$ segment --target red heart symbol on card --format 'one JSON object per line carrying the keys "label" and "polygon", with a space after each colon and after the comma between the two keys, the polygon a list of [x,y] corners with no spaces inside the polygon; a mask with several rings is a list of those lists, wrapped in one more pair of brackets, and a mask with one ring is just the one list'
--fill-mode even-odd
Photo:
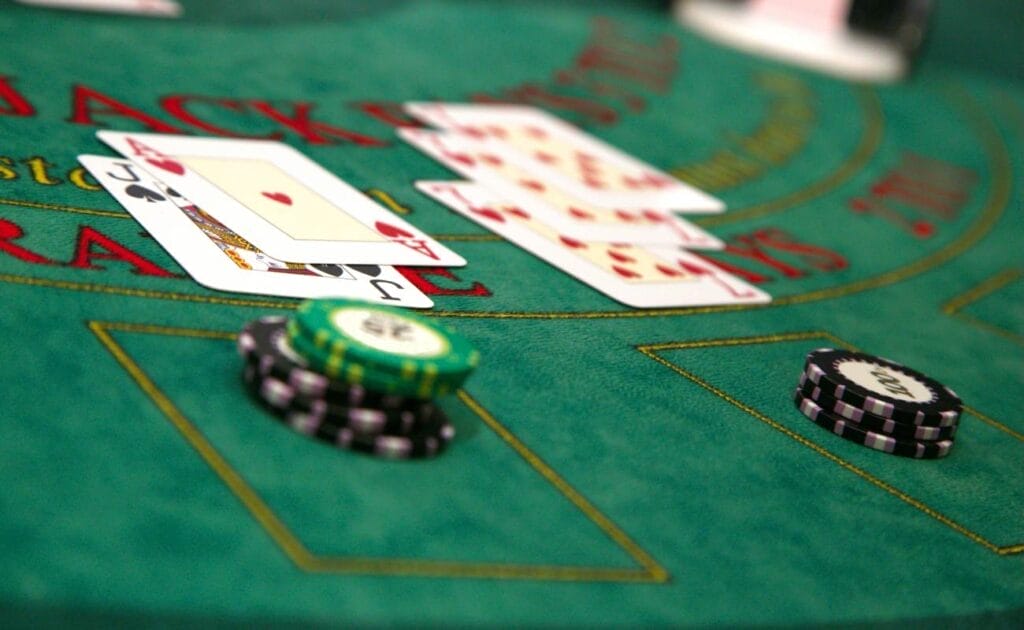
{"label": "red heart symbol on card", "polygon": [[458,129],[461,132],[467,135],[476,139],[480,139],[486,136],[486,132],[479,128],[470,126],[466,126]]}
{"label": "red heart symbol on card", "polygon": [[710,270],[682,260],[677,260],[677,263],[687,272],[696,276],[703,276],[713,274]]}
{"label": "red heart symbol on card", "polygon": [[476,164],[475,160],[467,154],[461,153],[448,153],[447,156],[454,161],[465,165],[473,168]]}
{"label": "red heart symbol on card", "polygon": [[503,223],[505,219],[497,210],[487,207],[475,207],[471,210],[477,214],[486,218]]}
{"label": "red heart symbol on card", "polygon": [[628,279],[635,278],[641,278],[640,274],[628,269],[621,267],[617,265],[612,265],[612,269],[619,275],[623,277]]}
{"label": "red heart symbol on card", "polygon": [[558,157],[548,152],[542,151],[538,151],[534,153],[536,159],[540,161],[548,164],[552,164],[558,161]]}
{"label": "red heart symbol on card", "polygon": [[587,248],[586,244],[580,241],[564,235],[560,235],[559,237],[562,243],[569,247],[576,249]]}
{"label": "red heart symbol on card", "polygon": [[293,204],[292,200],[287,194],[280,192],[261,192],[262,195],[267,198],[282,204],[290,206]]}
{"label": "red heart symbol on card", "polygon": [[543,138],[547,136],[547,134],[544,129],[534,126],[529,126],[525,128],[525,132],[529,135],[535,138]]}
{"label": "red heart symbol on card", "polygon": [[655,264],[656,268],[663,274],[669,277],[677,277],[681,275],[680,272],[664,265],[660,264]]}
{"label": "red heart symbol on card", "polygon": [[645,182],[657,188],[663,188],[672,184],[672,180],[667,178],[652,174],[647,174],[644,178]]}
{"label": "red heart symbol on card", "polygon": [[184,167],[179,163],[170,159],[157,159],[147,158],[147,162],[159,168],[180,176],[184,174]]}
{"label": "red heart symbol on card", "polygon": [[636,259],[627,255],[611,250],[610,249],[607,253],[611,258],[619,262],[626,263],[635,263]]}
{"label": "red heart symbol on card", "polygon": [[379,233],[387,237],[392,238],[398,237],[405,238],[413,238],[414,234],[395,226],[379,221],[375,223],[375,227]]}
{"label": "red heart symbol on card", "polygon": [[525,188],[538,192],[543,192],[546,190],[546,186],[541,182],[537,180],[527,179],[518,181],[519,185]]}
{"label": "red heart symbol on card", "polygon": [[594,218],[593,214],[589,212],[570,206],[568,209],[569,213],[576,218],[588,220],[593,220]]}

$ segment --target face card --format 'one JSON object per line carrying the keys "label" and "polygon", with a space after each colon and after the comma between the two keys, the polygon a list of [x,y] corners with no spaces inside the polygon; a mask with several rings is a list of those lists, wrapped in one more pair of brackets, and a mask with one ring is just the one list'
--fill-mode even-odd
{"label": "face card", "polygon": [[349,297],[375,302],[417,308],[429,308],[433,302],[392,267],[376,265],[303,263],[285,262],[267,255],[162,182],[153,179],[130,160],[98,156],[82,155],[77,159],[170,254],[200,284],[218,290],[298,298]]}
{"label": "face card", "polygon": [[459,174],[499,191],[502,197],[523,207],[563,233],[582,240],[667,244],[699,249],[721,249],[725,245],[717,237],[667,211],[649,209],[633,211],[594,205],[572,195],[551,182],[538,177],[494,150],[491,146],[473,140],[457,132],[441,132],[417,129],[401,129],[399,136],[423,152]]}
{"label": "face card", "polygon": [[276,259],[327,263],[396,264],[415,266],[464,266],[464,259],[359,192],[296,150],[279,142],[186,137],[169,135],[99,131],[98,138],[214,216],[232,230]]}
{"label": "face card", "polygon": [[588,242],[567,237],[514,204],[504,203],[485,187],[471,182],[417,182],[417,188],[463,215],[612,298],[627,305],[642,308],[702,306],[720,304],[755,304],[771,302],[768,294],[715,267],[706,261],[680,248],[619,243]]}
{"label": "face card", "polygon": [[530,107],[510,105],[479,105],[432,103],[406,103],[403,108],[413,117],[444,130],[454,131],[501,146],[505,155],[514,155],[530,171],[589,203],[636,211],[648,209],[685,212],[723,212],[726,205],[720,200],[678,180],[544,111]]}
{"label": "face card", "polygon": [[157,17],[179,17],[182,11],[180,4],[175,0],[15,0],[19,3],[38,7],[90,11],[120,13]]}

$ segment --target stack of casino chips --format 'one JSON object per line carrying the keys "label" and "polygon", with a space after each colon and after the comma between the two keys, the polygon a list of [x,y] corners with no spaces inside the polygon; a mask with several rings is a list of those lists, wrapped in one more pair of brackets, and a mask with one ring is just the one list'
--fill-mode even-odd
{"label": "stack of casino chips", "polygon": [[282,422],[299,432],[347,449],[397,459],[435,456],[444,450],[456,431],[434,399],[457,389],[477,365],[479,354],[465,338],[438,323],[403,310],[345,299],[325,299],[302,302],[294,317],[264,317],[248,323],[238,336],[238,349],[244,360],[243,378],[254,396]]}
{"label": "stack of casino chips", "polygon": [[952,390],[926,375],[889,360],[866,354],[835,349],[824,348],[809,352],[795,395],[795,404],[805,416],[820,426],[846,439],[871,448],[904,457],[931,459],[945,457],[952,449],[963,403]]}

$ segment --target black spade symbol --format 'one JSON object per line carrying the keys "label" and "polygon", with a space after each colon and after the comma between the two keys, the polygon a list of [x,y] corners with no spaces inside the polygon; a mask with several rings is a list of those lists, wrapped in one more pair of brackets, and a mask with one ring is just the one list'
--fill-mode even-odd
{"label": "black spade symbol", "polygon": [[344,276],[345,272],[342,266],[335,264],[326,264],[314,263],[306,266],[311,268],[315,271],[323,275],[333,277],[339,277]]}
{"label": "black spade symbol", "polygon": [[129,196],[147,201],[147,202],[152,203],[165,200],[165,197],[154,191],[145,187],[133,184],[127,187],[125,191]]}
{"label": "black spade symbol", "polygon": [[377,265],[357,265],[349,264],[348,267],[353,270],[361,273],[370,277],[375,277],[381,274],[381,267]]}

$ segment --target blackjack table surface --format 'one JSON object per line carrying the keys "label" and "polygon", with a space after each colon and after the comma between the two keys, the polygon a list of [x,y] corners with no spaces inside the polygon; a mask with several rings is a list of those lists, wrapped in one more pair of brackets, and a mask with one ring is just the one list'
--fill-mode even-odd
{"label": "blackjack table surface", "polygon": [[[1024,78],[1021,10],[1016,2],[939,1],[912,76],[891,85],[852,83],[724,47],[677,24],[666,2],[209,2],[184,0],[182,17],[167,19],[41,9],[6,1],[0,8],[0,251],[2,420],[0,424],[0,619],[10,626],[384,626],[1017,625],[1024,619],[1024,256]],[[298,300],[208,290],[198,284],[76,163],[78,154],[115,155],[95,138],[98,129],[277,139],[289,144],[468,259],[467,267],[403,270],[436,304],[427,314],[465,334],[481,352],[480,366],[460,390],[439,401],[458,433],[442,456],[419,461],[388,461],[331,448],[276,423],[244,390],[234,339],[244,323],[264,315],[292,315]],[[521,103],[543,109],[727,202],[728,211],[695,220],[728,244],[706,258],[773,295],[769,305],[636,309],[622,305],[417,192],[413,182],[457,177],[395,137],[396,128],[414,125],[399,105],[424,100]],[[792,403],[806,353],[822,346],[858,350],[903,362],[953,388],[965,402],[955,447],[935,461],[895,457],[845,440],[808,421]]]}

